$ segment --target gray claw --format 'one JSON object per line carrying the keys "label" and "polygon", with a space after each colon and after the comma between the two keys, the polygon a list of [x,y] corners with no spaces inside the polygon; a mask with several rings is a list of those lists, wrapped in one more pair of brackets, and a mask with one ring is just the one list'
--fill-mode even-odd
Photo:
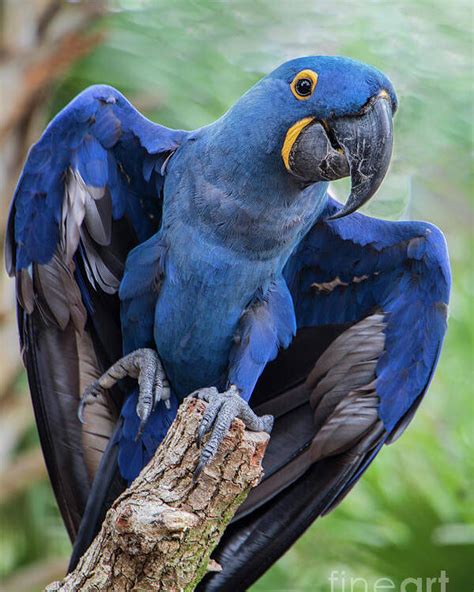
{"label": "gray claw", "polygon": [[78,409],[78,417],[79,421],[83,424],[85,423],[84,413],[86,405],[93,401],[96,397],[102,393],[102,389],[98,381],[96,381],[87,387],[84,392],[81,398]]}
{"label": "gray claw", "polygon": [[140,438],[142,435],[147,422],[148,418],[145,419],[140,421],[139,427],[136,435],[135,436],[134,441],[137,442]]}
{"label": "gray claw", "polygon": [[204,467],[207,463],[207,461],[204,461],[201,457],[195,470],[194,471],[192,478],[192,482],[194,485],[197,481]]}
{"label": "gray claw", "polygon": [[137,414],[141,421],[136,439],[140,437],[151,414],[159,401],[163,400],[167,408],[171,407],[170,401],[171,391],[162,366],[160,358],[154,350],[147,348],[143,348],[132,352],[119,360],[112,366],[94,383],[86,389],[79,405],[78,414],[80,421],[84,423],[84,409],[88,402],[105,389],[109,389],[120,380],[127,376],[137,379],[139,384],[139,394],[136,409]]}
{"label": "gray claw", "polygon": [[171,391],[169,383],[165,375],[163,373],[163,378],[161,388],[161,397],[156,396],[155,399],[154,409],[159,401],[159,400],[163,401],[166,408],[169,409],[171,408],[171,403],[170,399],[171,395]]}
{"label": "gray claw", "polygon": [[203,469],[216,453],[219,446],[230,428],[233,419],[238,418],[242,420],[248,429],[255,431],[265,431],[269,433],[273,426],[273,418],[270,414],[260,417],[255,414],[248,404],[240,395],[236,386],[232,385],[225,393],[218,393],[216,389],[204,389],[194,392],[192,396],[205,400],[210,403],[205,412],[198,429],[197,440],[199,448],[204,437],[212,428],[212,433],[202,451],[199,462],[193,475],[193,483],[197,480]]}

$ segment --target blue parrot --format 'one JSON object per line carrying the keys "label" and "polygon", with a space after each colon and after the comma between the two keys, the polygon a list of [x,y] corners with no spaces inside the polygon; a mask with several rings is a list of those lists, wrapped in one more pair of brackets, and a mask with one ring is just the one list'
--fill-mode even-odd
{"label": "blue parrot", "polygon": [[[317,517],[328,512],[348,493],[384,445],[396,440],[411,420],[432,378],[444,338],[451,277],[444,235],[430,223],[382,221],[354,212],[377,192],[389,165],[392,149],[392,119],[398,104],[392,84],[379,70],[348,58],[313,56],[290,60],[262,79],[217,121],[194,131],[172,130],[145,119],[116,89],[101,84],[84,90],[53,119],[38,142],[32,147],[17,186],[8,223],[5,264],[16,280],[21,345],[42,445],[51,481],[69,534],[76,541],[71,567],[87,548],[112,500],[140,473],[167,432],[184,397],[191,394],[209,402],[197,437],[204,442],[195,480],[215,454],[233,419],[240,416],[249,429],[273,431],[264,461],[265,477],[242,505],[217,548],[216,557],[224,569],[199,585],[202,590],[241,590],[253,583]],[[329,181],[350,176],[352,189],[344,207],[328,195]]]}

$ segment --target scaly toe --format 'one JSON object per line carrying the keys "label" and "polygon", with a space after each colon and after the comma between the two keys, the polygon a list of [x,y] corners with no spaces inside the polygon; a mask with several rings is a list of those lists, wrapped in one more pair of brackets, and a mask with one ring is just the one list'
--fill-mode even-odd
{"label": "scaly toe", "polygon": [[190,397],[205,401],[209,403],[216,397],[220,394],[215,387],[211,387],[207,388],[200,389],[195,391],[189,395]]}
{"label": "scaly toe", "polygon": [[200,459],[193,476],[194,483],[204,468],[215,455],[218,449],[229,430],[232,422],[236,418],[241,419],[247,428],[253,431],[260,431],[271,432],[274,419],[272,415],[257,416],[246,401],[241,397],[238,388],[232,384],[227,391],[220,393],[214,387],[198,390],[190,396],[209,402],[198,429],[197,438],[197,443],[200,448],[204,435],[213,430],[201,453]]}
{"label": "scaly toe", "polygon": [[265,415],[260,417],[261,423],[262,421],[262,426],[261,430],[267,433],[271,433],[274,423],[274,416],[270,415]]}
{"label": "scaly toe", "polygon": [[202,441],[204,437],[211,429],[214,424],[222,406],[224,403],[223,399],[217,393],[211,400],[206,409],[198,429],[197,440],[198,447],[201,447]]}

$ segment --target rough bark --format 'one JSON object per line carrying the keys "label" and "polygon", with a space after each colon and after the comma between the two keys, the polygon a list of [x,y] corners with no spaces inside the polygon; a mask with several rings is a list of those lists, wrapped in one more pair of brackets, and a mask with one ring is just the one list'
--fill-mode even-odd
{"label": "rough bark", "polygon": [[258,483],[262,474],[261,462],[269,439],[268,434],[246,431],[240,419],[234,421],[216,456],[205,469],[196,484],[192,478],[199,456],[196,440],[197,429],[206,404],[199,400],[187,399],[180,408],[176,419],[154,457],[131,486],[115,502],[107,514],[102,529],[74,571],[61,582],[55,582],[46,588],[46,592],[99,591],[192,591],[207,571],[219,570],[220,566],[209,558],[228,524],[252,487]]}

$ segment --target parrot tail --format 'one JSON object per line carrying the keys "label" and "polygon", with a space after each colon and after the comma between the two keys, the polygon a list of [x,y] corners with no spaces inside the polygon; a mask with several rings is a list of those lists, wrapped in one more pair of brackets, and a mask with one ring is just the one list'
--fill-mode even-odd
{"label": "parrot tail", "polygon": [[126,482],[121,475],[118,466],[119,443],[123,425],[123,420],[121,416],[117,421],[114,432],[104,452],[93,482],[77,535],[75,539],[73,549],[68,568],[68,573],[74,570],[82,556],[88,548],[99,531],[107,511],[115,499],[126,489]]}

